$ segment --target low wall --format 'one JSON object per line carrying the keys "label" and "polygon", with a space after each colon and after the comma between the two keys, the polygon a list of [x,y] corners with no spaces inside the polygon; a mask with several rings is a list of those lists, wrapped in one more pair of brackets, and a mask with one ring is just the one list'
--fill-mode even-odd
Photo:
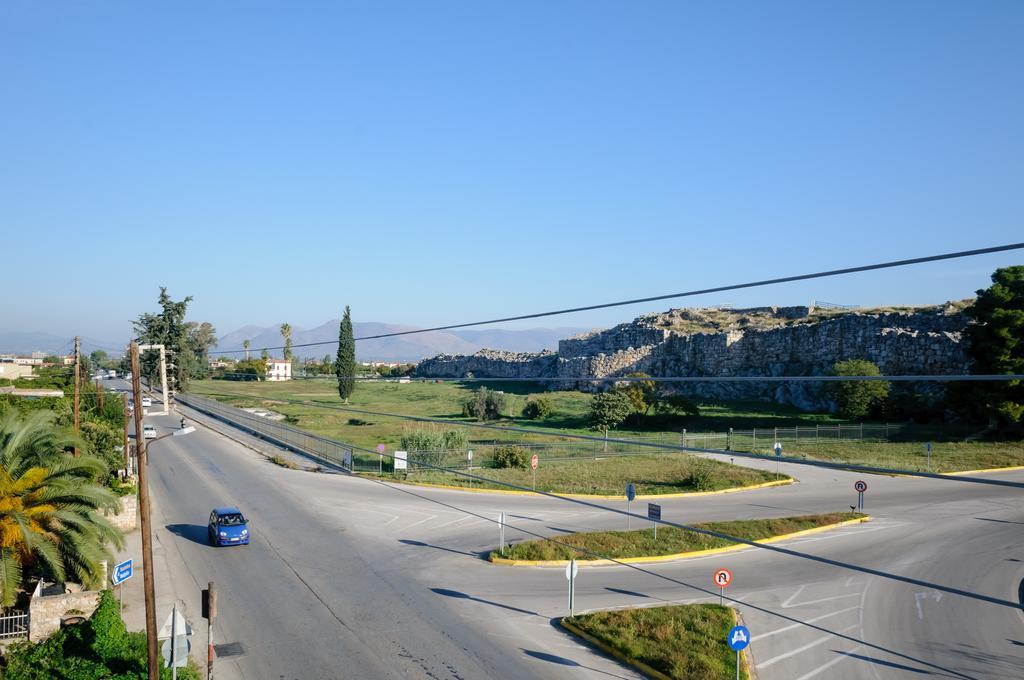
{"label": "low wall", "polygon": [[121,496],[121,509],[119,513],[113,514],[105,513],[108,520],[119,530],[124,533],[130,532],[137,527],[138,505],[137,495]]}
{"label": "low wall", "polygon": [[99,603],[100,591],[85,591],[83,592],[44,596],[32,596],[29,608],[29,641],[38,642],[45,640],[60,629],[61,623],[64,618],[70,616],[79,616],[88,617],[95,611]]}

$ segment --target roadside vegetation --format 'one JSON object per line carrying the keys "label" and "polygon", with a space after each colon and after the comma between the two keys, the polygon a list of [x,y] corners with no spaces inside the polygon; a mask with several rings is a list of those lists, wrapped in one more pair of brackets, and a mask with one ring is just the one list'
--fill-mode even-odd
{"label": "roadside vegetation", "polygon": [[[99,606],[93,615],[84,623],[64,627],[42,643],[23,642],[12,645],[5,654],[4,680],[140,680],[147,677],[148,668],[146,638],[145,632],[128,632],[120,616],[118,603],[109,591],[102,591]],[[199,680],[199,672],[190,661],[189,666],[176,669],[179,680]],[[161,667],[161,677],[167,679],[172,677],[171,669]]]}
{"label": "roadside vegetation", "polygon": [[[731,680],[736,677],[736,655],[726,643],[728,631],[736,624],[736,614],[731,608],[710,604],[694,604],[606,611],[569,617],[562,620],[568,630],[575,633],[576,628],[633,663],[638,662],[673,679],[686,680]],[[749,678],[746,668],[741,667],[740,677],[745,680]]]}
{"label": "roadside vegetation", "polygon": [[[634,524],[647,524],[648,528],[625,531],[586,532],[557,536],[557,542],[548,539],[526,541],[510,545],[500,554],[492,551],[491,556],[519,560],[576,560],[598,559],[593,553],[616,559],[669,555],[732,546],[736,542],[669,526],[659,526],[656,541],[649,521],[633,518]],[[694,527],[753,541],[763,540],[799,531],[832,525],[867,516],[861,513],[839,512],[833,513],[766,519],[722,521],[698,524]]]}
{"label": "roadside vegetation", "polygon": [[[776,476],[772,473],[701,458],[688,454],[664,454],[606,458],[585,458],[552,462],[539,467],[536,472],[536,490],[564,494],[587,494],[623,496],[628,483],[634,483],[640,496],[705,491],[714,491],[750,486],[776,480]],[[429,470],[416,472],[400,478],[413,483],[438,484],[470,488],[509,489],[497,481],[530,489],[533,483],[533,473],[527,464],[526,469],[519,467],[475,469],[471,472],[496,481],[482,481],[448,472]],[[499,456],[520,456],[508,447],[499,447]],[[385,474],[385,478],[396,479],[393,475]]]}

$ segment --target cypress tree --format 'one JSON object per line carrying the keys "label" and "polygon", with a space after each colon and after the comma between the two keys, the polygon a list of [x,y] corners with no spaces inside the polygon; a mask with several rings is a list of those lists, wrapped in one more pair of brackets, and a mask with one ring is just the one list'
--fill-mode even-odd
{"label": "cypress tree", "polygon": [[335,365],[335,369],[338,380],[338,390],[340,398],[346,403],[354,390],[355,382],[354,377],[356,372],[355,355],[355,348],[352,324],[350,316],[350,309],[346,305],[339,329],[339,345]]}

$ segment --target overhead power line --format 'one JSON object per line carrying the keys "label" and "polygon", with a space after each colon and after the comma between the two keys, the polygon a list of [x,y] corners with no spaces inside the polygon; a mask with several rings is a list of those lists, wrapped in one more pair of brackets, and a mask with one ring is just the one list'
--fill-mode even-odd
{"label": "overhead power line", "polygon": [[[541,318],[546,317],[679,298],[815,279],[912,265],[1024,249],[1024,242],[1004,245],[871,264],[762,280],[646,297],[512,316],[417,329],[355,337],[355,341],[361,341],[465,328],[483,325]],[[286,348],[282,346],[226,350],[218,350],[216,354],[226,354],[267,351]],[[290,349],[338,344],[336,340],[319,342],[292,344]]]}
{"label": "overhead power line", "polygon": [[[530,377],[518,378],[496,377],[448,378],[417,376],[403,376],[415,381],[462,382],[665,382],[687,383],[704,382],[836,382],[855,381],[898,382],[996,382],[1024,380],[1024,374],[928,374],[924,375],[866,375],[844,376],[650,376],[640,377],[632,376]],[[352,376],[347,378],[364,382],[393,382],[396,378],[384,377]],[[336,376],[294,376],[290,379],[305,380],[338,380]],[[224,373],[224,377],[229,376],[254,378],[256,374],[246,373]]]}
{"label": "overhead power line", "polygon": [[[927,472],[789,457],[784,457],[729,450],[704,448],[625,438],[612,438],[559,431],[546,431],[537,429],[466,422],[426,416],[418,416],[377,411],[277,397],[276,401],[285,403],[373,416],[386,417],[451,426],[588,441],[628,445],[669,451],[716,454],[760,460],[774,461],[848,471],[855,471],[873,474],[910,476],[1024,489],[1024,483],[990,478]],[[219,394],[208,394],[209,397],[236,397],[239,395]],[[345,446],[376,454],[376,452],[346,444]]]}

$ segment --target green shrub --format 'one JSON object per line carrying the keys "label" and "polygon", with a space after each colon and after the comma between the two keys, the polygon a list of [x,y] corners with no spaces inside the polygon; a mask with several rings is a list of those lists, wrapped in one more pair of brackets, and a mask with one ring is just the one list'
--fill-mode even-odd
{"label": "green shrub", "polygon": [[699,491],[704,491],[713,490],[714,486],[714,476],[713,466],[709,461],[702,459],[694,459],[689,468],[685,481],[687,485]]}
{"label": "green shrub", "polygon": [[505,393],[489,390],[484,386],[475,391],[472,397],[463,403],[463,416],[481,421],[501,419],[503,413],[506,409]]}
{"label": "green shrub", "polygon": [[[89,620],[82,624],[63,628],[42,643],[21,642],[11,646],[6,656],[5,680],[143,680],[147,678],[147,651],[145,634],[141,632],[127,632],[119,614],[118,604],[109,590],[101,593],[99,607]],[[199,674],[193,666],[178,668],[177,676],[182,680],[199,680]],[[161,668],[161,678],[171,678],[171,669]]]}
{"label": "green shrub", "polygon": [[536,420],[548,417],[553,411],[550,400],[544,397],[529,397],[522,411],[523,418]]}
{"label": "green shrub", "polygon": [[468,437],[463,430],[418,429],[406,433],[402,436],[400,444],[401,449],[407,451],[411,456],[415,453],[415,459],[430,465],[443,465],[447,456],[453,453],[464,451],[468,444]]}
{"label": "green shrub", "polygon": [[493,458],[495,467],[500,468],[528,469],[529,465],[529,458],[528,451],[520,446],[509,445],[497,447],[494,451]]}

